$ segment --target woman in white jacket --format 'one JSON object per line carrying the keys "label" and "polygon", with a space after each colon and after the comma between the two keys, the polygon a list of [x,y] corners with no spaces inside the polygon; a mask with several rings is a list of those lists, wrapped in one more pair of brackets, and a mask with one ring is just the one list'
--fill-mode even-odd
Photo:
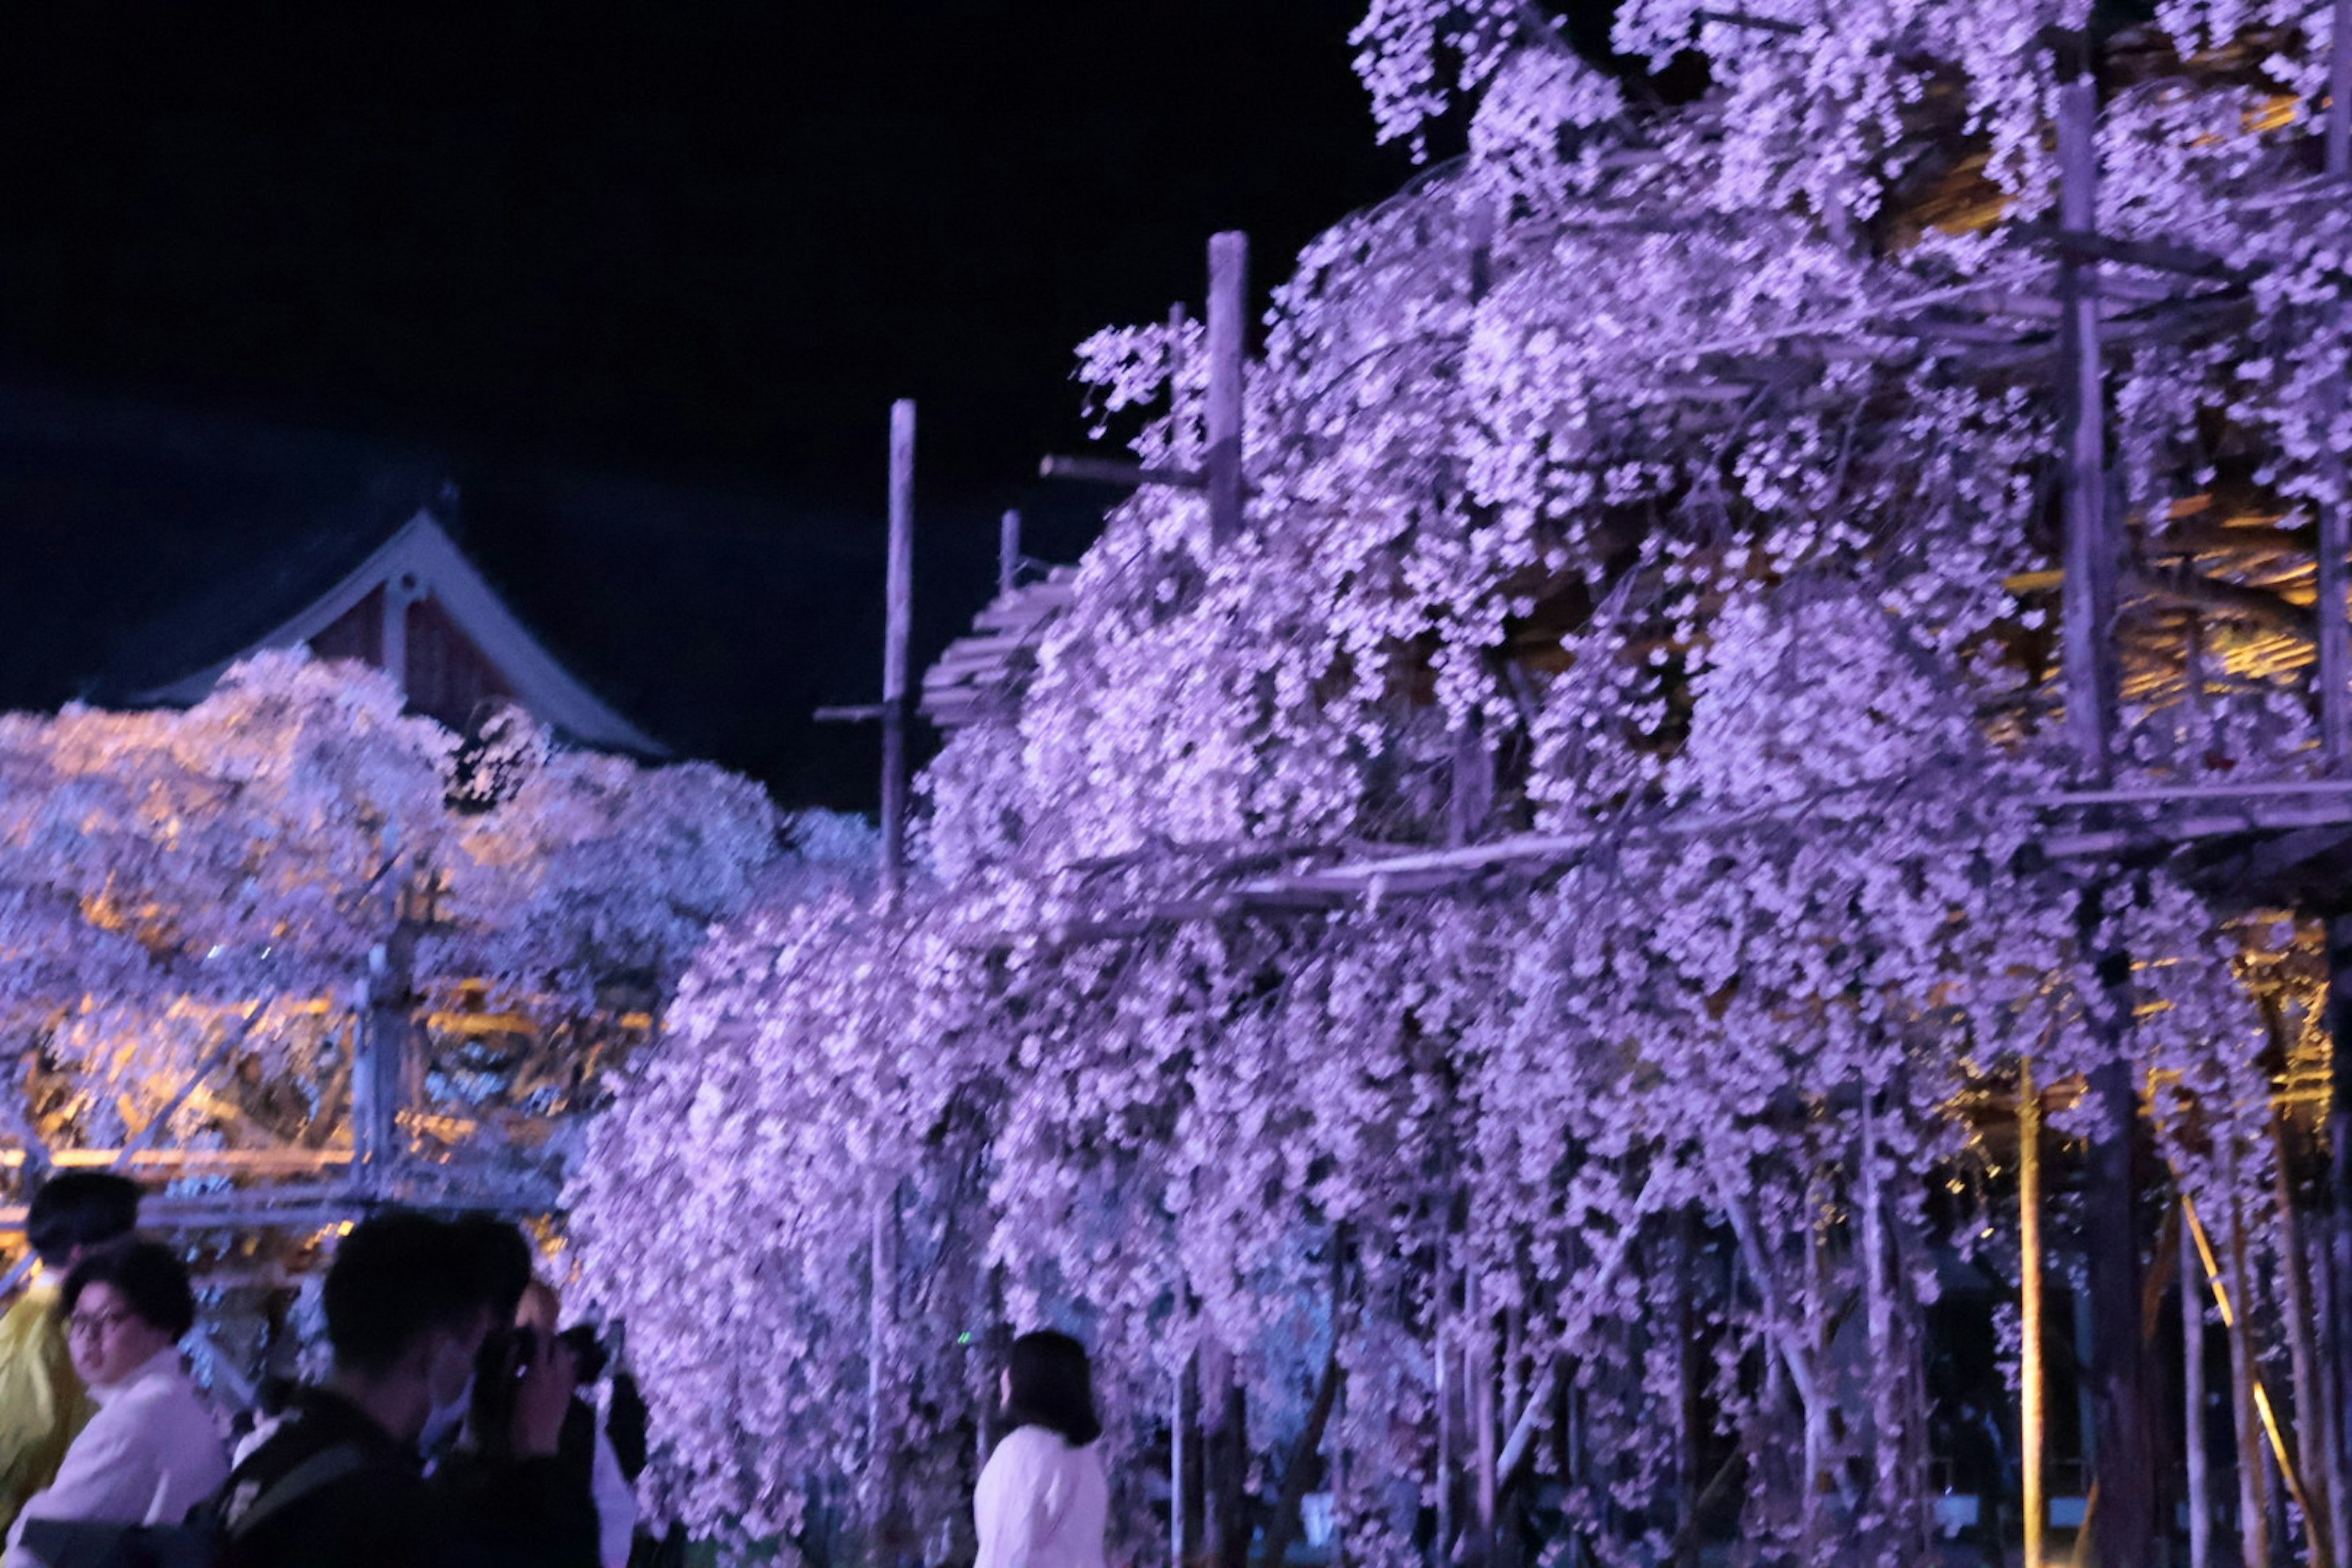
{"label": "woman in white jacket", "polygon": [[1058,1332],[1038,1331],[1013,1341],[1003,1385],[1008,1431],[985,1464],[976,1487],[977,1568],[1104,1568],[1108,1482],[1095,1442],[1102,1431],[1094,1405],[1089,1362],[1079,1342]]}
{"label": "woman in white jacket", "polygon": [[121,1524],[176,1524],[221,1486],[228,1471],[219,1430],[181,1365],[178,1342],[194,1322],[193,1296],[184,1268],[171,1249],[156,1242],[130,1240],[82,1257],[68,1276],[59,1299],[72,1362],[100,1408],[69,1447],[53,1484],[28,1500],[10,1533],[4,1568],[31,1568],[41,1561],[21,1542],[28,1521],[40,1520]]}

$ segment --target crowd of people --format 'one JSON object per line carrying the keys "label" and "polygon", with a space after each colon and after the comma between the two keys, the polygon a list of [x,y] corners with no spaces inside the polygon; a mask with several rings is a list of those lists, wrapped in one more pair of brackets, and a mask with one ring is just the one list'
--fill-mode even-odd
{"label": "crowd of people", "polygon": [[230,1456],[222,1425],[188,1376],[179,1346],[196,1321],[194,1292],[178,1253],[136,1234],[140,1188],[112,1173],[74,1172],[54,1177],[33,1196],[26,1229],[42,1274],[0,1321],[0,1568],[51,1568],[131,1561],[205,1563],[228,1568],[622,1568],[630,1556],[635,1513],[630,1479],[645,1458],[641,1423],[610,1422],[582,1396],[582,1353],[594,1342],[559,1330],[556,1294],[533,1274],[532,1248],[515,1226],[478,1215],[453,1220],[396,1209],[359,1221],[339,1241],[321,1289],[331,1370],[315,1384],[292,1389]]}
{"label": "crowd of people", "polygon": [[[321,1289],[331,1369],[318,1383],[279,1391],[231,1455],[222,1425],[190,1377],[179,1347],[197,1321],[190,1277],[173,1248],[137,1235],[140,1187],[112,1173],[70,1172],[51,1179],[32,1198],[26,1230],[42,1273],[0,1321],[0,1568],[85,1568],[137,1563],[266,1568],[625,1568],[637,1521],[632,1482],[646,1460],[642,1410],[617,1383],[613,1420],[581,1395],[595,1341],[559,1327],[560,1301],[515,1226],[478,1215],[451,1220],[404,1209],[380,1213],[353,1225],[338,1243]],[[974,1501],[979,1568],[1103,1568],[1108,1496],[1087,1353],[1075,1339],[1045,1331],[1015,1340],[1002,1387],[1009,1430],[982,1471]]]}

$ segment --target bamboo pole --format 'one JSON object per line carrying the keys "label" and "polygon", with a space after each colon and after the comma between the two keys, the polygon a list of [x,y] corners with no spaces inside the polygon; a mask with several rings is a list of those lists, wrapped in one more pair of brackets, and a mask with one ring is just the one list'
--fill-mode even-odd
{"label": "bamboo pole", "polygon": [[2352,0],[2333,0],[2329,84],[2330,103],[2326,126],[2326,172],[2331,179],[2352,179],[2352,49],[2346,41],[2352,38]]}
{"label": "bamboo pole", "polygon": [[1446,1225],[1441,1216],[1435,1256],[1435,1279],[1433,1334],[1437,1427],[1436,1437],[1434,1505],[1437,1546],[1441,1561],[1454,1540],[1453,1467],[1455,1443],[1454,1389],[1452,1363],[1450,1288]]}
{"label": "bamboo pole", "polygon": [[1209,248],[1208,353],[1210,360],[1206,415],[1208,447],[1205,466],[1213,546],[1222,546],[1237,536],[1241,529],[1244,484],[1248,243],[1246,234],[1228,231],[1213,235]]}
{"label": "bamboo pole", "polygon": [[2274,1448],[2284,1460],[2285,1447],[2268,1403],[2251,1367],[2242,1320],[2232,1308],[2231,1292],[2207,1232],[2191,1199],[2183,1194],[2183,1205],[2203,1271],[2229,1340],[2231,1355],[2233,1430],[2237,1452],[2241,1553],[2246,1568],[2268,1568],[2267,1515],[2262,1497],[2262,1469],[2257,1430],[2266,1430]]}
{"label": "bamboo pole", "polygon": [[907,738],[908,665],[911,627],[913,496],[917,417],[914,401],[902,399],[892,404],[889,445],[888,535],[886,587],[886,628],[881,721],[883,731],[881,795],[882,891],[885,907],[895,908],[903,891],[906,870]]}
{"label": "bamboo pole", "polygon": [[1876,1373],[1870,1382],[1877,1514],[1895,1522],[1897,1538],[1907,1537],[1916,1500],[1909,1495],[1902,1468],[1905,1430],[1902,1409],[1903,1383],[1896,1373],[1900,1360],[1895,1340],[1893,1292],[1890,1288],[1887,1232],[1878,1178],[1875,1092],[1865,1085],[1863,1091],[1859,1182],[1866,1338],[1870,1361]]}
{"label": "bamboo pole", "polygon": [[2280,1245],[2290,1366],[2297,1409],[2297,1454],[2304,1493],[2301,1505],[2310,1563],[2331,1564],[2336,1561],[2336,1538],[2328,1527],[2335,1470],[2326,1399],[2323,1391],[2314,1333],[2315,1313],[2305,1255],[2303,1229],[2294,1196],[2290,1163],[2292,1149],[2286,1117],[2274,1110],[2270,1119],[2274,1148],[2273,1184],[2281,1229]]}
{"label": "bamboo pole", "polygon": [[[2252,1402],[2259,1430],[2264,1434],[2299,1509],[2305,1506],[2302,1486],[2274,1407],[2257,1370],[2251,1382]],[[2235,1330],[2242,1321],[2236,1311],[2208,1233],[2187,1198],[2183,1199],[2208,1283],[2225,1329]]]}
{"label": "bamboo pole", "polygon": [[2352,620],[2347,620],[2347,603],[2352,601],[2352,500],[2347,500],[2343,463],[2332,458],[2326,462],[2329,493],[2319,508],[2315,614],[2317,630],[2317,676],[2324,754],[2329,773],[2340,773],[2352,765]]}
{"label": "bamboo pole", "polygon": [[[2327,1294],[2338,1314],[2352,1310],[2352,911],[2340,908],[2324,911],[2328,974],[2326,1014],[2330,1047],[2329,1092],[2326,1117],[2328,1152]],[[2335,1348],[2331,1369],[2335,1396],[2336,1475],[2333,1493],[2341,1510],[2352,1515],[2352,1331],[2340,1316],[2330,1319]],[[2352,1546],[2352,1527],[2337,1539],[2342,1545]]]}
{"label": "bamboo pole", "polygon": [[[2268,1407],[2256,1388],[2259,1376],[2249,1329],[2242,1311],[2225,1312],[2225,1323],[2230,1331],[2233,1402],[2239,1419],[2241,1543],[2246,1568],[2267,1568],[2270,1559],[2267,1477],[2262,1457],[2260,1426],[2269,1426],[2273,1442],[2279,1438]],[[2229,1263],[2231,1291],[2240,1303],[2250,1302],[2243,1214],[2235,1194],[2234,1165],[2225,1154],[2231,1194],[2232,1223]]]}
{"label": "bamboo pole", "polygon": [[1476,1537],[1473,1561],[1485,1563],[1492,1553],[1499,1500],[1496,1390],[1498,1372],[1493,1316],[1485,1300],[1477,1269],[1472,1268],[1465,1280],[1465,1315],[1469,1343],[1465,1347],[1470,1416],[1475,1425]]}
{"label": "bamboo pole", "polygon": [[2042,1223],[2041,1105],[2030,1058],[2021,1058],[2018,1087],[2019,1184],[2021,1249],[2021,1479],[2025,1568],[2043,1568],[2046,1559],[2047,1505],[2044,1490],[2046,1434],[2045,1387],[2042,1357],[2045,1326]]}
{"label": "bamboo pole", "polygon": [[2333,1373],[2343,1353],[2343,1327],[2332,1269],[2334,1216],[2323,1207],[2306,1241],[2307,1262],[2314,1286],[2317,1341],[2316,1351],[2322,1391],[2322,1407],[2309,1417],[2328,1422],[2327,1536],[2340,1563],[2352,1534],[2347,1528],[2348,1507],[2342,1459],[2342,1416],[2339,1388]]}
{"label": "bamboo pole", "polygon": [[2199,1245],[2193,1223],[2187,1217],[2185,1194],[2179,1242],[2183,1363],[2184,1449],[2189,1545],[2189,1568],[2211,1568],[2211,1498],[2204,1422],[2207,1394],[2205,1378],[2205,1321],[2201,1293],[2197,1286]]}
{"label": "bamboo pole", "polygon": [[1170,1462],[1170,1560],[1171,1568],[1184,1568],[1187,1550],[1186,1527],[1187,1491],[1185,1483],[1186,1386],[1192,1364],[1190,1355],[1179,1363],[1172,1379],[1171,1394]]}
{"label": "bamboo pole", "polygon": [[[2062,252],[2060,289],[2063,309],[2062,343],[2066,524],[2063,648],[2067,729],[2086,779],[2104,786],[2112,775],[2109,745],[2116,689],[2114,633],[2117,562],[2107,514],[2097,258],[2081,246],[2070,246]],[[2095,83],[2079,79],[2060,86],[2058,115],[2062,229],[2071,235],[2089,236],[2096,229],[2098,203],[2097,101]]]}
{"label": "bamboo pole", "polygon": [[[1831,1527],[1826,1513],[1831,1489],[1828,1483],[1832,1464],[1829,1406],[1826,1399],[1811,1399],[1805,1404],[1803,1426],[1804,1469],[1802,1503],[1803,1536],[1810,1560],[1819,1563],[1826,1558]],[[1803,1310],[1803,1341],[1809,1363],[1818,1368],[1829,1338],[1827,1267],[1822,1202],[1816,1173],[1808,1183],[1804,1240],[1806,1285]]]}
{"label": "bamboo pole", "polygon": [[[867,1348],[867,1425],[866,1480],[876,1499],[872,1516],[877,1548],[887,1525],[895,1491],[893,1482],[894,1457],[888,1434],[890,1405],[887,1369],[891,1361],[889,1337],[895,1320],[899,1253],[896,1183],[878,1191],[870,1207]],[[886,1560],[878,1549],[869,1556],[877,1563]]]}
{"label": "bamboo pole", "polygon": [[1017,586],[1022,556],[1023,515],[1019,510],[1007,510],[1001,515],[1000,523],[998,573],[998,592],[1001,596],[1010,595]]}

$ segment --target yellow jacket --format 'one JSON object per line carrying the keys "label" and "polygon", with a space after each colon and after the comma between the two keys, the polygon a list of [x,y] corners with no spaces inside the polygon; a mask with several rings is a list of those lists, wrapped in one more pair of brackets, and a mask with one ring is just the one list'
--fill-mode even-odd
{"label": "yellow jacket", "polygon": [[70,1361],[63,1322],[57,1312],[58,1293],[54,1284],[44,1280],[25,1292],[0,1320],[0,1532],[5,1532],[27,1498],[51,1483],[69,1446],[95,1408]]}

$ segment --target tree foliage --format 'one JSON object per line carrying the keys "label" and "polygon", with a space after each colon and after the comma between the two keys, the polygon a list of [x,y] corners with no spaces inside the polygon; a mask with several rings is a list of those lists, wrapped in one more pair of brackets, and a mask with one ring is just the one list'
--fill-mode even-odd
{"label": "tree foliage", "polygon": [[[2051,30],[2084,25],[2082,4],[1761,0],[1738,17],[1674,0],[1622,5],[1615,47],[1654,60],[1696,49],[1717,88],[1687,108],[1642,110],[1524,0],[1376,0],[1355,37],[1381,134],[1408,139],[1462,107],[1471,152],[1315,240],[1277,290],[1248,390],[1248,527],[1215,551],[1197,496],[1149,489],[1116,511],[1042,644],[1016,713],[959,731],[927,778],[932,879],[895,913],[842,900],[759,911],[697,961],[664,1047],[601,1125],[573,1197],[589,1290],[634,1326],[667,1452],[662,1500],[694,1525],[829,1551],[839,1531],[948,1517],[989,1383],[988,1325],[1061,1322],[1097,1346],[1133,1529],[1177,1373],[1194,1363],[1244,1388],[1262,1498],[1288,1466],[1328,1464],[1350,1562],[1424,1560],[1441,1490],[1464,1520],[1458,1468],[1476,1383],[1592,1561],[1654,1563],[1704,1525],[1755,1561],[1922,1562],[1928,1536],[1927,1317],[1948,1279],[2014,1279],[2013,1221],[1966,1107],[2007,1093],[2021,1056],[2062,1084],[2126,1059],[2186,1189],[2268,1192],[2273,1027],[2248,982],[2291,942],[2151,863],[2043,855],[2042,805],[2081,775],[2060,723],[2056,354],[2042,322],[2057,288]],[[2347,217],[2307,175],[2329,40],[2300,5],[2176,3],[2111,54],[2100,134],[2104,234],[2227,258],[2243,287],[2115,265],[2106,378],[2119,510],[2130,519],[2121,785],[2308,777],[2316,763],[2307,622],[2213,527],[2268,530],[2307,575],[2311,509],[2344,501]],[[1200,461],[1204,370],[1196,327],[1107,330],[1080,349],[1097,413],[1152,467]],[[1217,903],[1368,855],[1522,836],[1549,847],[1430,893]],[[1298,1448],[1328,1361],[1347,1381],[1318,1458]],[[2257,1310],[2301,1256],[2258,1236]],[[1736,1500],[1707,1522],[1689,1506],[1713,1476]],[[650,1227],[683,1266],[642,1268]]]}

